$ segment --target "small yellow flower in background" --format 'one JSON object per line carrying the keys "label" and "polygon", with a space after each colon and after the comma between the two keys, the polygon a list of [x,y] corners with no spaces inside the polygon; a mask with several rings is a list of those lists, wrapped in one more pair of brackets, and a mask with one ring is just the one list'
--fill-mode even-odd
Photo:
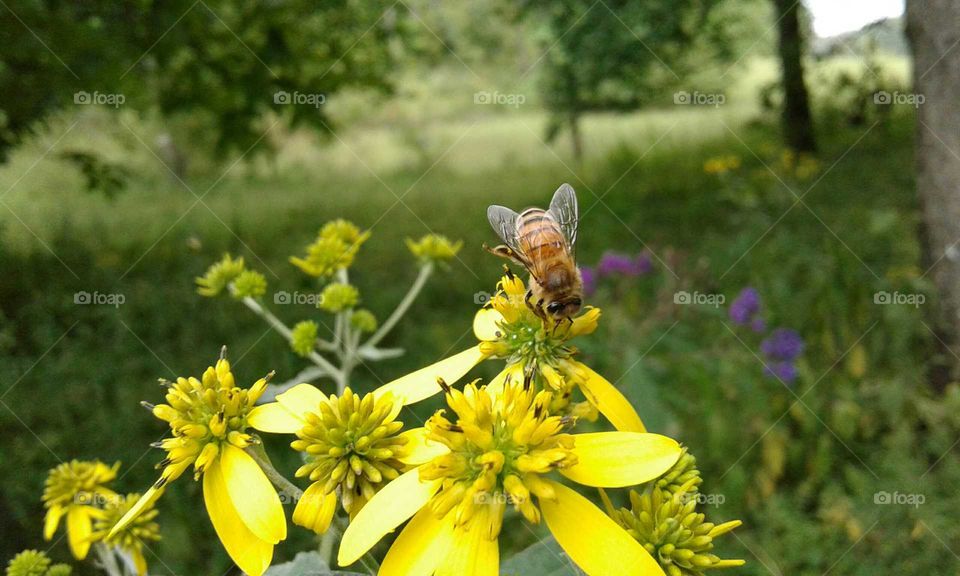
{"label": "small yellow flower in background", "polygon": [[63,564],[59,564],[51,565],[52,562],[48,556],[43,552],[35,550],[24,550],[16,555],[8,564],[6,571],[6,576],[70,576],[72,569],[69,565]]}
{"label": "small yellow flower in background", "polygon": [[46,480],[43,496],[44,505],[47,510],[44,527],[44,538],[49,541],[56,531],[62,518],[66,517],[66,527],[69,546],[73,556],[79,560],[86,558],[92,543],[93,520],[98,511],[98,507],[118,496],[106,486],[116,478],[120,463],[109,466],[99,461],[81,461],[76,460],[63,463],[51,470]]}
{"label": "small yellow flower in background", "polygon": [[319,327],[315,321],[300,321],[291,329],[291,347],[297,355],[306,357],[315,349]]}
{"label": "small yellow flower in background", "polygon": [[403,423],[396,419],[403,404],[392,395],[375,392],[360,396],[347,388],[341,397],[327,396],[312,385],[300,384],[277,396],[276,401],[256,407],[249,415],[248,422],[259,430],[266,432],[296,434],[297,439],[290,445],[296,450],[304,453],[305,463],[296,473],[296,477],[309,477],[311,483],[297,504],[293,517],[294,523],[322,534],[328,529],[336,509],[338,492],[343,509],[353,518],[385,483],[398,477],[401,472],[430,458],[436,453],[437,447],[426,443],[424,430],[401,433]]}
{"label": "small yellow flower in background", "polygon": [[351,325],[362,332],[370,333],[375,331],[377,329],[378,323],[375,316],[371,311],[364,309],[358,309],[351,314],[350,321]]}
{"label": "small yellow flower in background", "polygon": [[440,411],[428,420],[424,445],[438,454],[384,486],[359,512],[345,531],[337,559],[342,566],[352,564],[388,533],[410,519],[381,563],[380,576],[419,574],[493,576],[499,573],[498,539],[507,503],[512,505],[531,523],[542,519],[571,559],[588,574],[620,574],[628,566],[633,574],[663,574],[657,563],[637,541],[582,495],[547,476],[555,470],[573,482],[595,487],[623,487],[646,482],[664,473],[676,462],[682,451],[674,440],[655,434],[633,432],[567,433],[573,419],[549,413],[554,394],[509,380],[495,390],[468,384],[462,392],[445,386],[448,405],[457,417],[451,422]]}
{"label": "small yellow flower in background", "polygon": [[95,518],[93,528],[93,539],[117,547],[131,556],[139,576],[145,576],[147,572],[147,564],[143,551],[144,542],[158,541],[160,537],[158,524],[154,521],[158,514],[157,510],[149,506],[142,510],[136,518],[122,529],[111,535],[111,531],[125,515],[139,500],[140,495],[134,493],[113,498],[106,507],[99,511]]}
{"label": "small yellow flower in background", "polygon": [[705,173],[713,175],[719,175],[739,169],[741,165],[741,159],[735,155],[723,155],[725,156],[712,157],[705,162],[703,168]]}
{"label": "small yellow flower in background", "polygon": [[349,284],[343,283],[331,283],[324,288],[317,304],[318,308],[332,313],[336,313],[356,306],[359,302],[359,290],[355,287]]}
{"label": "small yellow flower in background", "polygon": [[446,262],[453,259],[461,249],[463,244],[462,239],[454,242],[442,235],[436,234],[428,234],[415,241],[410,238],[406,239],[406,244],[411,253],[419,260],[423,263],[428,263],[433,262],[437,263]]}
{"label": "small yellow flower in background", "polygon": [[[555,391],[550,408],[552,412],[593,419],[599,410],[618,430],[645,432],[643,423],[630,403],[615,386],[584,364],[575,359],[576,349],[567,343],[575,337],[592,333],[597,326],[601,310],[588,306],[582,314],[568,322],[545,322],[532,311],[525,301],[526,287],[520,278],[508,272],[500,281],[497,292],[474,317],[473,330],[480,344],[389,383],[380,389],[404,397],[406,403],[413,403],[434,395],[440,390],[436,383],[438,378],[452,384],[461,378],[480,362],[487,359],[503,359],[506,363],[504,370],[490,382],[490,388],[495,391],[507,383],[520,381],[531,382],[535,388]],[[578,388],[586,399],[586,403],[573,403],[570,398],[574,388]]]}
{"label": "small yellow flower in background", "polygon": [[231,291],[234,298],[238,299],[242,299],[246,297],[259,298],[265,294],[267,289],[267,282],[265,277],[259,272],[252,270],[244,270],[235,278],[231,284]]}
{"label": "small yellow flower in background", "polygon": [[361,232],[354,224],[344,220],[336,220],[326,224],[320,231],[315,241],[307,246],[307,255],[303,258],[291,257],[289,261],[307,274],[316,277],[329,277],[333,275],[339,270],[349,268],[363,243],[370,237],[370,231]]}
{"label": "small yellow flower in background", "polygon": [[117,537],[151,507],[168,485],[193,464],[195,480],[202,476],[204,500],[209,517],[228,554],[239,567],[252,576],[260,576],[270,565],[275,544],[286,538],[286,522],[279,496],[258,464],[244,449],[257,440],[247,433],[249,413],[267,385],[267,378],[260,379],[248,389],[237,388],[228,360],[221,358],[214,367],[209,367],[199,379],[182,377],[170,385],[166,395],[167,403],[149,407],[156,417],[169,423],[173,436],[157,443],[168,455],[160,464],[163,468],[160,479],[131,507],[109,533],[109,538]]}
{"label": "small yellow flower in background", "polygon": [[196,283],[198,287],[197,291],[201,296],[212,297],[220,295],[223,291],[227,289],[228,285],[244,272],[244,261],[242,257],[233,260],[230,254],[224,254],[221,260],[210,266],[203,277],[196,278]]}

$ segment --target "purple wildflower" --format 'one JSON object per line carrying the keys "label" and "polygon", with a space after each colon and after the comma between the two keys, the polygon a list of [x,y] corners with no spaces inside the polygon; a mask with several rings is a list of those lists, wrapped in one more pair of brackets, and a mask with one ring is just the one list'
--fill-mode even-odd
{"label": "purple wildflower", "polygon": [[751,329],[756,333],[763,333],[766,329],[766,321],[762,317],[756,316],[750,324]]}
{"label": "purple wildflower", "polygon": [[789,361],[766,364],[764,371],[764,374],[769,377],[777,379],[786,384],[792,384],[796,379],[798,375],[795,365]]}
{"label": "purple wildflower", "polygon": [[622,275],[625,276],[635,276],[640,274],[637,261],[625,254],[613,252],[607,252],[602,257],[597,265],[597,272],[598,276]]}
{"label": "purple wildflower", "polygon": [[580,271],[584,292],[587,296],[591,294],[596,290],[597,276],[594,268],[587,266],[581,266]]}
{"label": "purple wildflower", "polygon": [[759,294],[755,288],[748,287],[743,289],[730,305],[729,312],[729,317],[735,324],[744,326],[756,320],[761,308],[761,303]]}
{"label": "purple wildflower", "polygon": [[789,362],[795,359],[802,354],[804,347],[804,342],[801,336],[794,330],[787,328],[777,328],[760,344],[760,351],[767,357],[773,360]]}
{"label": "purple wildflower", "polygon": [[645,275],[651,272],[653,267],[653,262],[650,254],[647,250],[636,256],[635,265],[638,275]]}

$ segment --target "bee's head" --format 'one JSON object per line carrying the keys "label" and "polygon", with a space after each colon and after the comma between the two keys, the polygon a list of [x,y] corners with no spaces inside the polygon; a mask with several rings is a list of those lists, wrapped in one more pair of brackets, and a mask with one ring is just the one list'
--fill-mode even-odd
{"label": "bee's head", "polygon": [[582,299],[579,297],[569,297],[571,298],[560,300],[556,300],[549,303],[546,307],[546,311],[552,316],[557,319],[562,319],[571,317],[580,311],[582,304]]}

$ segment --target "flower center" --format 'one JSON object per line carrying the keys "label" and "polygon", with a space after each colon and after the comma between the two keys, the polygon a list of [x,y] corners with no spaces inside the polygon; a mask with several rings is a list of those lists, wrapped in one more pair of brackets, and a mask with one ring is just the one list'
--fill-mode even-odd
{"label": "flower center", "polygon": [[342,397],[332,396],[318,406],[318,411],[306,414],[307,425],[297,432],[298,439],[291,444],[294,449],[306,453],[306,462],[296,473],[297,477],[309,476],[311,481],[323,483],[324,493],[329,493],[339,486],[341,490],[341,501],[345,510],[353,517],[384,483],[397,477],[403,465],[398,459],[404,455],[408,438],[398,435],[403,426],[402,422],[395,420],[396,415],[393,400],[386,396],[376,400],[373,394],[367,394],[362,399],[347,388]]}
{"label": "flower center", "polygon": [[569,418],[549,415],[552,393],[548,391],[537,392],[519,382],[505,384],[503,391],[495,397],[471,383],[462,390],[447,389],[447,402],[457,416],[456,423],[450,421],[439,411],[425,423],[431,439],[445,444],[451,451],[421,467],[420,477],[425,480],[443,479],[443,487],[431,503],[434,512],[442,517],[453,510],[457,524],[464,525],[476,517],[484,517],[490,521],[489,537],[498,535],[506,503],[510,503],[531,522],[539,522],[540,513],[530,496],[553,497],[553,490],[540,476],[555,469],[573,466],[577,461],[572,452],[574,437],[563,432],[572,422]]}

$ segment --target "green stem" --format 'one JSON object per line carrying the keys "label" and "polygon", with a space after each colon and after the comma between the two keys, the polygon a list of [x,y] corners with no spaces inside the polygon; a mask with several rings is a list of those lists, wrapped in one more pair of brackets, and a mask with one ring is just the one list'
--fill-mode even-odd
{"label": "green stem", "polygon": [[399,320],[403,317],[417,297],[428,279],[434,270],[434,265],[429,262],[421,266],[419,273],[417,277],[404,297],[393,312],[374,334],[363,344],[363,348],[373,348],[392,330]]}
{"label": "green stem", "polygon": [[[291,330],[280,320],[268,310],[258,301],[250,297],[244,297],[242,301],[249,309],[262,318],[273,328],[283,336],[291,343],[293,339]],[[335,380],[340,380],[340,371],[335,368],[331,363],[315,351],[309,354],[308,358],[318,366],[326,371],[329,376]]]}

